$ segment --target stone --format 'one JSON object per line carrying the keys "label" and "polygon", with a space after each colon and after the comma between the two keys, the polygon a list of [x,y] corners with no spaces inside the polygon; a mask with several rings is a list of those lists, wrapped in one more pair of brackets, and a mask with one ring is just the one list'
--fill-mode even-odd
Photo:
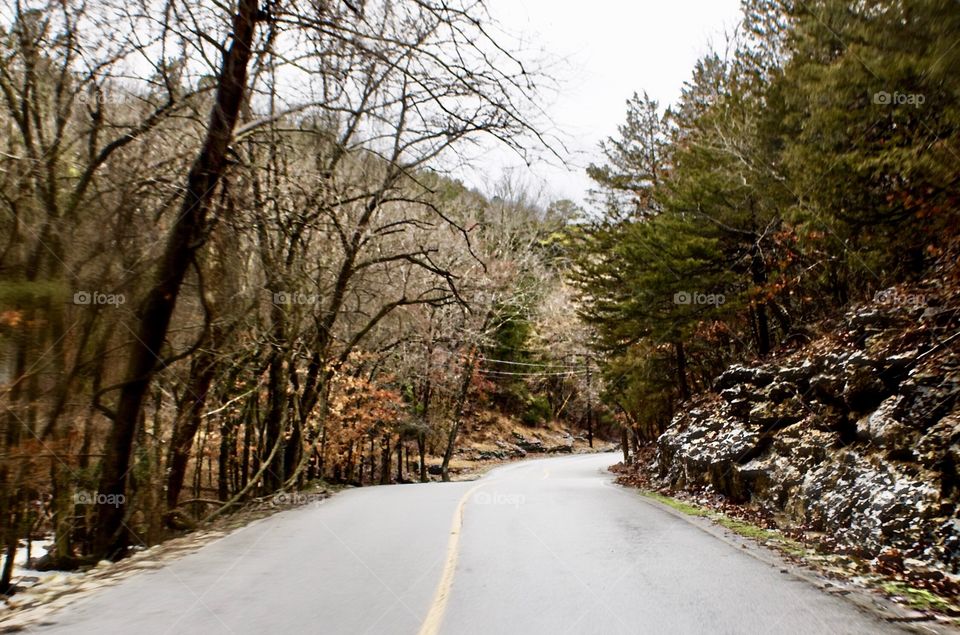
{"label": "stone", "polygon": [[924,371],[912,374],[900,385],[899,392],[905,398],[898,404],[897,413],[898,418],[913,427],[925,429],[948,414],[960,398],[960,373],[954,372],[944,375],[929,371]]}
{"label": "stone", "polygon": [[857,439],[871,443],[877,447],[889,449],[906,447],[912,444],[913,431],[895,417],[896,407],[900,397],[894,396],[887,399],[875,410],[870,414],[863,417],[857,422]]}
{"label": "stone", "polygon": [[890,318],[878,309],[865,309],[854,313],[847,318],[848,326],[853,330],[862,330],[868,327],[881,327],[890,323]]}
{"label": "stone", "polygon": [[776,404],[781,403],[789,398],[797,395],[798,391],[797,386],[792,383],[784,381],[777,381],[766,388],[765,393],[767,398]]}
{"label": "stone", "polygon": [[854,412],[867,412],[876,408],[887,395],[888,390],[878,376],[876,371],[871,367],[865,366],[855,366],[846,373],[843,395],[844,402]]}
{"label": "stone", "polygon": [[[960,414],[954,413],[937,422],[922,434],[915,445],[919,461],[927,468],[935,468],[939,467],[942,471],[949,470],[949,474],[944,472],[943,477],[949,481],[957,482],[957,470],[960,451]],[[952,465],[943,465],[948,462]]]}
{"label": "stone", "polygon": [[574,440],[572,436],[566,436],[561,439],[560,442],[548,448],[548,453],[571,453],[573,450],[573,446]]}
{"label": "stone", "polygon": [[745,399],[738,399],[728,404],[728,410],[732,416],[740,420],[746,421],[753,406],[751,402]]}
{"label": "stone", "polygon": [[801,365],[793,366],[784,366],[777,370],[777,378],[782,381],[794,384],[802,384],[808,382],[817,372],[817,366],[809,359],[804,361]]}
{"label": "stone", "polygon": [[763,399],[764,395],[755,391],[749,390],[745,384],[738,384],[730,388],[725,389],[720,392],[721,398],[730,403],[741,400],[752,401],[759,401]]}
{"label": "stone", "polygon": [[810,379],[810,394],[818,401],[825,404],[830,404],[839,401],[841,395],[843,390],[843,382],[836,376],[829,374],[819,374]]}
{"label": "stone", "polygon": [[714,384],[716,391],[721,391],[728,388],[732,388],[738,384],[746,383],[753,386],[760,387],[766,386],[773,381],[774,377],[773,373],[762,368],[750,367],[739,365],[734,365],[729,368],[716,379]]}
{"label": "stone", "polygon": [[547,451],[547,449],[542,440],[538,438],[529,439],[520,433],[514,432],[513,434],[517,446],[526,452],[539,453],[543,453]]}
{"label": "stone", "polygon": [[873,560],[872,565],[875,570],[881,573],[888,574],[900,574],[904,572],[904,559],[900,551],[895,548],[889,548],[884,550]]}
{"label": "stone", "polygon": [[770,401],[762,402],[750,410],[748,417],[750,423],[759,427],[763,430],[768,430],[787,427],[805,418],[803,408],[798,398],[793,397],[788,400],[778,404]]}

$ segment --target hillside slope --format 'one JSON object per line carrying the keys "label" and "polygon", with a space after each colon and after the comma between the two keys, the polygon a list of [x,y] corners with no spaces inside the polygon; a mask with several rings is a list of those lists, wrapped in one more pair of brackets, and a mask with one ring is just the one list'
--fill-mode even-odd
{"label": "hillside slope", "polygon": [[960,522],[958,518],[960,447],[960,298],[957,293],[955,264],[913,287],[883,290],[870,302],[852,307],[840,320],[823,326],[823,335],[797,350],[787,351],[761,364],[732,366],[716,379],[713,391],[700,396],[673,420],[668,430],[659,438],[653,464],[639,467],[650,470],[661,487],[721,493],[730,502],[747,504],[773,516],[779,526],[803,533],[840,551],[872,559],[888,549],[954,575],[960,567]]}

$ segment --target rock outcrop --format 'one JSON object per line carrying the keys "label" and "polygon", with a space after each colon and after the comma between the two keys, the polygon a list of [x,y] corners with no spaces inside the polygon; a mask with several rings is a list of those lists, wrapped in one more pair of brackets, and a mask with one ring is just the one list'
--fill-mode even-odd
{"label": "rock outcrop", "polygon": [[798,350],[757,366],[734,365],[716,379],[713,392],[702,396],[675,418],[667,431],[659,438],[654,471],[665,484],[677,488],[710,488],[737,502],[749,502],[765,508],[789,524],[832,537],[838,548],[871,558],[890,548],[956,573],[960,567],[960,523],[958,519],[960,446],[960,303],[957,298],[941,297],[934,288],[930,293],[905,296],[893,289],[877,297],[908,297],[914,301],[902,304],[880,301],[853,308],[843,319],[840,328]]}

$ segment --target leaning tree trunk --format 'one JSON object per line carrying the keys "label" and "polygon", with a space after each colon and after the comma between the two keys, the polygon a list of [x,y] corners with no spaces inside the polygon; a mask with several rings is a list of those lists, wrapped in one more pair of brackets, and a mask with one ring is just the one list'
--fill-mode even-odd
{"label": "leaning tree trunk", "polygon": [[186,391],[174,424],[167,460],[166,504],[169,511],[174,509],[177,505],[185,478],[186,470],[196,434],[202,422],[203,414],[211,385],[216,373],[215,352],[206,349],[199,352],[192,362]]}
{"label": "leaning tree trunk", "polygon": [[[204,143],[188,174],[183,202],[170,231],[154,284],[141,308],[136,339],[128,358],[124,381],[107,438],[98,492],[102,496],[125,497],[135,434],[145,394],[156,371],[178,295],[187,270],[203,243],[207,225],[207,213],[216,188],[227,167],[227,152],[246,91],[247,67],[251,57],[258,10],[258,0],[240,0],[232,24],[232,43],[223,56],[215,99]],[[94,550],[96,556],[111,558],[125,553],[129,537],[124,527],[124,506],[103,504],[98,506]]]}

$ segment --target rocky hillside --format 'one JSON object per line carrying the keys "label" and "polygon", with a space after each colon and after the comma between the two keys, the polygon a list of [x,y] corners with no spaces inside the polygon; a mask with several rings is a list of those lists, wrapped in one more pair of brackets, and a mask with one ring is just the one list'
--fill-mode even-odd
{"label": "rocky hillside", "polygon": [[960,304],[955,285],[945,283],[945,276],[908,288],[891,288],[877,295],[872,302],[853,307],[842,319],[823,327],[823,335],[797,350],[784,352],[760,365],[731,367],[716,379],[713,392],[703,395],[674,419],[668,431],[659,438],[652,471],[662,486],[692,490],[712,490],[735,502],[751,504],[773,514],[779,524],[819,537],[841,551],[872,558],[891,548],[905,556],[956,574],[960,565],[960,522],[958,518],[960,446]]}

